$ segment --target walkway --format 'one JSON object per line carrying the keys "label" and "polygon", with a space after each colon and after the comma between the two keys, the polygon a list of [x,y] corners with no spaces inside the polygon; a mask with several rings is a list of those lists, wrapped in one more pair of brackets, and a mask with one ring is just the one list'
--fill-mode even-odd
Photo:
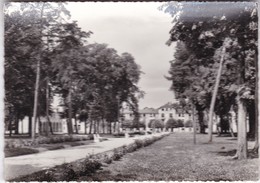
{"label": "walkway", "polygon": [[115,148],[119,147],[133,143],[135,139],[140,138],[144,138],[147,136],[139,136],[141,137],[129,138],[110,138],[106,141],[94,143],[88,144],[90,145],[85,145],[56,150],[42,152],[35,154],[26,155],[14,157],[5,158],[5,167],[4,172],[5,176],[5,180],[9,180],[21,176],[26,175],[45,169],[53,167],[57,165],[60,165],[64,163],[69,163],[81,159],[85,158],[88,154],[96,154],[112,150]]}

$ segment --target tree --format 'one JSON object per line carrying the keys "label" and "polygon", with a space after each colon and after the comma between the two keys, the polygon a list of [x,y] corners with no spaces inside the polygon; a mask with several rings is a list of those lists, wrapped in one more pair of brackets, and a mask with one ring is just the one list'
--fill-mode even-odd
{"label": "tree", "polygon": [[213,124],[213,114],[218,90],[221,77],[222,67],[223,67],[224,57],[226,50],[226,45],[225,45],[227,41],[227,39],[226,38],[223,44],[222,53],[217,74],[216,78],[216,82],[214,88],[211,100],[209,115],[209,142],[212,142],[212,138]]}
{"label": "tree", "polygon": [[193,126],[192,121],[193,120],[188,120],[184,123],[184,127],[192,127]]}
{"label": "tree", "polygon": [[[188,93],[194,86],[197,93],[194,95],[198,98],[191,100],[195,104],[196,100],[203,106],[198,106],[207,109],[209,106],[207,100],[212,98],[211,94],[213,90],[213,79],[212,74],[217,72],[213,58],[223,44],[226,37],[228,37],[232,40],[232,44],[226,54],[231,60],[224,64],[225,71],[223,71],[225,77],[221,76],[220,85],[229,93],[234,93],[237,98],[238,112],[240,116],[239,120],[240,132],[238,146],[238,152],[246,152],[246,132],[245,127],[246,117],[246,104],[250,99],[251,101],[255,91],[253,67],[245,64],[247,59],[256,54],[256,49],[255,45],[256,41],[256,21],[254,13],[255,11],[255,4],[249,2],[247,9],[241,2],[232,6],[232,11],[225,9],[227,8],[226,4],[218,3],[207,3],[207,5],[198,3],[183,3],[180,9],[180,13],[174,23],[175,23],[170,33],[171,35],[170,39],[168,43],[179,41],[183,42],[189,54],[189,57],[176,57],[176,60],[182,60],[184,65],[185,61],[188,61],[190,69],[187,76],[182,78],[196,78],[196,71],[201,71],[200,82],[205,84],[202,86],[197,83],[193,82],[191,87],[178,85],[174,84],[174,89],[179,88],[178,92],[187,97],[191,96]],[[171,12],[172,14],[176,13],[176,4],[167,3],[166,7],[166,11]],[[218,5],[224,11],[205,11],[203,15],[197,13],[202,10],[200,9],[215,7],[211,10],[216,10]],[[239,158],[245,158],[245,153],[240,153]],[[189,9],[194,9],[189,14],[187,13]],[[174,76],[169,78],[175,82]],[[239,75],[239,77],[234,77],[234,74]],[[232,69],[231,65],[236,65]],[[170,74],[174,73],[172,69]]]}
{"label": "tree", "polygon": [[168,119],[165,125],[166,129],[170,128],[173,133],[173,129],[178,127],[178,125],[177,120],[176,120],[172,118],[171,118],[169,119]]}
{"label": "tree", "polygon": [[[35,139],[35,124],[38,116],[40,115],[38,111],[38,106],[41,106],[38,101],[38,98],[40,90],[40,80],[41,62],[45,54],[47,46],[46,45],[46,36],[44,35],[47,31],[50,26],[56,25],[61,19],[61,14],[65,15],[69,14],[62,3],[57,4],[57,6],[53,6],[52,4],[48,3],[22,3],[17,6],[18,8],[17,14],[20,13],[22,17],[22,20],[20,25],[27,22],[26,28],[21,31],[22,35],[19,40],[22,44],[23,49],[26,51],[32,46],[34,49],[28,52],[27,58],[30,58],[32,61],[31,65],[34,67],[36,75],[35,87],[34,96],[34,103],[32,129],[32,138]],[[12,25],[12,26],[9,30],[5,30],[8,35],[10,30],[12,33],[12,31],[16,25]],[[34,40],[31,38],[36,38]],[[28,62],[26,64],[30,65]]]}
{"label": "tree", "polygon": [[87,63],[83,63],[82,60],[84,55],[81,53],[85,51],[83,47],[86,39],[90,36],[91,32],[87,32],[81,31],[76,22],[68,23],[63,25],[58,28],[60,40],[59,39],[60,44],[56,46],[54,50],[55,60],[52,64],[53,72],[56,73],[56,78],[61,87],[65,93],[63,93],[63,97],[68,99],[65,103],[68,107],[68,133],[71,134],[73,133],[72,124],[72,100],[73,91],[77,90],[78,85],[80,81],[79,75],[86,71],[88,72],[89,67],[87,67]]}
{"label": "tree", "polygon": [[180,127],[184,127],[184,124],[183,120],[179,119],[177,121],[177,126]]}
{"label": "tree", "polygon": [[164,126],[163,122],[161,120],[155,119],[150,120],[150,123],[148,125],[149,127],[154,129],[157,128],[163,128]]}
{"label": "tree", "polygon": [[[16,125],[19,119],[23,119],[25,116],[29,116],[29,133],[33,132],[31,127],[32,121],[33,91],[35,72],[35,64],[34,59],[36,56],[35,47],[40,47],[40,42],[38,38],[37,27],[31,27],[38,19],[36,17],[28,18],[28,19],[23,16],[30,17],[30,13],[26,14],[20,11],[15,11],[13,12],[5,12],[5,79],[5,88],[6,92],[5,99],[5,103],[11,107],[8,108],[12,111],[11,113],[16,116]],[[17,125],[17,132],[18,130],[18,125]]]}

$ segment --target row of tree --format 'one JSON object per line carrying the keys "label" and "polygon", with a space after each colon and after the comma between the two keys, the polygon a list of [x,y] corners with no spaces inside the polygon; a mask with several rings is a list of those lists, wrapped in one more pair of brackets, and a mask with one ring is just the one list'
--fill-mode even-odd
{"label": "row of tree", "polygon": [[[148,127],[156,129],[156,128],[163,129],[163,128],[170,129],[173,131],[174,128],[183,127],[192,127],[192,122],[191,120],[187,120],[185,123],[184,121],[179,119],[177,120],[173,118],[171,118],[167,120],[165,124],[164,123],[162,120],[158,119],[151,119],[148,124]],[[145,128],[146,126],[145,122],[143,121],[139,122],[138,124],[131,120],[124,120],[122,123],[122,128],[128,128],[132,129],[134,128],[138,129],[141,128]]]}
{"label": "row of tree", "polygon": [[[70,14],[63,3],[52,3],[42,2],[40,3],[21,3],[17,4],[6,3],[5,16],[5,82],[5,123],[8,127],[11,134],[14,125],[16,133],[18,133],[18,124],[25,116],[29,116],[29,131],[33,138],[35,137],[35,129],[37,118],[40,123],[40,118],[44,116],[48,120],[49,128],[47,134],[52,132],[50,116],[53,112],[51,105],[54,96],[58,96],[62,99],[61,105],[63,106],[62,117],[67,119],[68,133],[73,133],[72,118],[78,119],[90,124],[90,129],[97,123],[104,121],[108,122],[114,122],[119,120],[119,112],[123,102],[125,102],[129,104],[137,117],[138,105],[138,100],[143,94],[137,86],[141,74],[140,67],[136,64],[133,56],[127,52],[119,55],[115,49],[109,47],[105,44],[88,44],[87,39],[93,33],[83,31],[75,21],[69,21]],[[43,131],[39,128],[39,132]]]}
{"label": "row of tree", "polygon": [[204,122],[205,114],[208,114],[209,137],[209,141],[212,141],[212,117],[214,113],[220,118],[220,123],[223,129],[229,120],[225,120],[228,116],[230,111],[236,112],[236,119],[238,126],[238,145],[237,156],[244,159],[247,155],[247,139],[246,130],[247,115],[249,119],[249,133],[256,139],[255,150],[258,150],[258,146],[257,95],[257,89],[256,85],[257,79],[256,75],[257,69],[257,12],[255,3],[218,3],[168,3],[161,7],[167,12],[171,13],[174,19],[174,25],[170,32],[170,38],[168,44],[176,41],[176,49],[169,73],[168,80],[172,81],[172,89],[178,98],[188,98],[196,110],[201,131],[201,133],[205,133],[206,124]]}

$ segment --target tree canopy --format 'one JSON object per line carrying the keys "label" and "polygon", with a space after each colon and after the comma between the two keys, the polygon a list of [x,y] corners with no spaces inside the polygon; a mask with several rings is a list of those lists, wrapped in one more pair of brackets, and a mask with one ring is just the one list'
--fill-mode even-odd
{"label": "tree canopy", "polygon": [[[256,109],[254,105],[250,105],[255,99],[256,88],[255,86],[256,80],[257,36],[257,23],[256,4],[252,2],[250,3],[211,3],[189,2],[179,3],[169,2],[160,8],[173,16],[173,26],[170,32],[170,38],[167,43],[177,42],[176,50],[174,54],[174,58],[170,63],[171,65],[167,79],[172,82],[171,89],[175,93],[178,98],[188,98],[196,108],[200,125],[201,133],[205,132],[204,115],[209,109],[217,73],[220,63],[220,56],[224,57],[223,67],[221,71],[220,81],[214,111],[223,120],[230,110],[237,108],[242,109],[243,104],[251,113],[252,124],[258,123],[253,117]],[[246,120],[242,115],[239,124]],[[226,50],[224,54],[222,50],[224,46]],[[243,110],[239,110],[241,115]]]}
{"label": "tree canopy", "polygon": [[[87,40],[93,32],[81,30],[76,21],[72,21],[67,18],[71,15],[62,2],[54,5],[53,3],[23,3],[15,4],[9,3],[5,11],[5,89],[6,93],[5,98],[5,105],[9,115],[16,114],[18,120],[26,116],[32,117],[35,110],[33,100],[35,103],[35,95],[38,96],[36,102],[36,116],[40,117],[50,114],[45,110],[52,112],[49,106],[54,95],[61,96],[63,109],[61,116],[68,119],[68,125],[69,133],[73,133],[71,118],[79,119],[84,121],[87,120],[92,124],[104,119],[108,122],[115,122],[120,120],[119,112],[123,102],[128,103],[136,116],[138,116],[138,98],[144,94],[137,86],[141,73],[140,66],[136,64],[134,57],[129,53],[118,54],[115,49],[109,48],[107,44],[98,44],[100,43],[89,44]],[[14,119],[6,117],[7,122],[14,123]]]}

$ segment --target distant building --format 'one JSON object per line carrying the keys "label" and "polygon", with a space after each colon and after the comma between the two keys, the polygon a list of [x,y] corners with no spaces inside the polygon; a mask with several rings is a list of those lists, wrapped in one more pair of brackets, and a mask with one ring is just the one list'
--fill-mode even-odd
{"label": "distant building", "polygon": [[184,123],[189,120],[192,120],[192,117],[191,110],[186,110],[182,108],[179,104],[180,103],[173,103],[169,102],[158,108],[158,119],[162,120],[165,123],[170,119],[182,120],[183,122]]}
{"label": "distant building", "polygon": [[[139,110],[139,120],[140,122],[144,122],[145,124],[150,122],[150,120],[155,119],[159,119],[163,121],[165,124],[167,121],[167,120],[172,118],[178,120],[182,120],[184,124],[187,121],[192,119],[192,117],[191,110],[185,110],[182,108],[181,107],[178,102],[172,103],[169,102],[156,109],[147,107],[144,108]],[[121,116],[123,117],[123,120],[132,120],[134,119],[134,115],[130,108],[127,106],[123,108],[121,112]]]}

